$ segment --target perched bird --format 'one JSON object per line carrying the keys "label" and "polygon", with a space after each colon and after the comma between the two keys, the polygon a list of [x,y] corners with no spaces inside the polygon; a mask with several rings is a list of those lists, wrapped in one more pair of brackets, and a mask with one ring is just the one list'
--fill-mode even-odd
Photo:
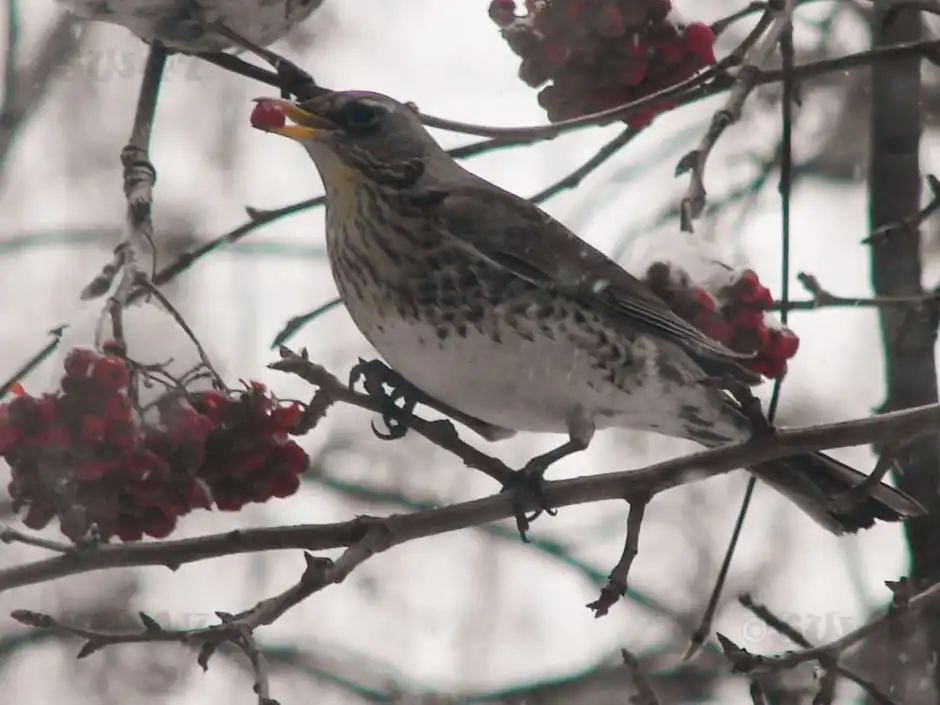
{"label": "perched bird", "polygon": [[[643,430],[695,441],[709,448],[744,441],[752,436],[752,423],[720,382],[752,384],[759,380],[740,365],[742,355],[732,352],[679,317],[641,282],[534,205],[470,173],[450,157],[426,131],[413,107],[371,92],[332,92],[300,103],[277,99],[259,99],[253,126],[300,141],[314,161],[325,187],[327,248],[333,276],[348,311],[358,328],[392,367],[420,391],[483,423],[491,440],[519,431],[568,433],[570,440],[557,450],[535,459],[527,471],[538,475],[554,460],[587,447],[596,429],[614,427]],[[862,501],[846,507],[832,499],[865,479],[863,474],[818,452],[762,463],[749,470],[789,498],[825,528],[837,534],[871,527],[876,520],[897,521],[923,513],[918,502],[882,483]]]}
{"label": "perched bird", "polygon": [[323,0],[58,0],[61,4],[82,18],[122,25],[147,42],[159,41],[169,48],[188,53],[218,52],[230,48],[233,44],[227,37],[206,27],[206,23],[221,22],[229,29],[258,45],[265,46],[279,39],[321,5]]}

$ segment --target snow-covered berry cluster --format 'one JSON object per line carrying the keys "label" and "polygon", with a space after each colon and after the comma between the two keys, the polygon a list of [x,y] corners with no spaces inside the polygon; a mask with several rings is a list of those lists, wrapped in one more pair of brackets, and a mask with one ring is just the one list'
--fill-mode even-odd
{"label": "snow-covered berry cluster", "polygon": [[[532,88],[543,87],[539,94],[539,103],[546,111],[550,121],[555,122],[605,110],[646,97],[683,81],[715,61],[714,51],[715,35],[708,25],[697,22],[682,24],[673,18],[670,0],[524,0],[525,14],[517,14],[516,0],[491,0],[489,15],[514,53],[522,59],[518,76]],[[636,128],[644,127],[659,113],[675,107],[674,103],[664,101],[625,118],[627,125]]]}
{"label": "snow-covered berry cluster", "polygon": [[685,271],[673,264],[657,261],[648,267],[645,277],[646,284],[671,307],[673,311],[710,337],[738,352],[756,354],[754,358],[744,363],[752,371],[772,379],[783,377],[787,370],[787,361],[794,357],[799,347],[799,337],[766,313],[773,304],[773,298],[768,289],[762,285],[756,273],[749,269],[738,271],[725,269],[725,275],[708,282],[693,282]]}
{"label": "snow-covered berry cluster", "polygon": [[58,392],[33,397],[20,388],[14,400],[0,405],[0,454],[11,467],[10,497],[28,527],[39,530],[58,517],[62,533],[74,541],[84,538],[94,524],[100,539],[115,536],[124,541],[140,540],[144,534],[161,539],[171,534],[179,517],[196,508],[237,510],[248,503],[293,495],[308,464],[307,454],[288,438],[302,412],[297,403],[279,403],[261,383],[253,382],[238,391],[205,390],[189,392],[173,387],[144,406],[134,399],[139,375],[119,344],[105,344],[100,351],[80,347],[72,348],[64,359],[64,372]]}

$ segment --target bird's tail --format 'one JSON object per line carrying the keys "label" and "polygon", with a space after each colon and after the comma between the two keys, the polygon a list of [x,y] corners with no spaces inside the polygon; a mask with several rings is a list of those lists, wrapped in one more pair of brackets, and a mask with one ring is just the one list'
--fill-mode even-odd
{"label": "bird's tail", "polygon": [[843,493],[867,479],[864,474],[822,453],[813,453],[778,459],[757,465],[751,469],[756,476],[773,487],[795,503],[820,525],[835,534],[852,533],[872,526],[877,520],[895,522],[924,514],[925,510],[919,503],[904,493],[883,483],[878,484],[861,502],[833,502]]}

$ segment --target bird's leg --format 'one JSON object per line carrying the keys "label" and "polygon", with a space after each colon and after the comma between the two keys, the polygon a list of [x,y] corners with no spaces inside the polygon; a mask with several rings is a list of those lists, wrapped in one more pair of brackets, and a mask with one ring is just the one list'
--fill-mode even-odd
{"label": "bird's leg", "polygon": [[751,428],[753,438],[765,438],[774,434],[776,430],[764,414],[759,400],[751,391],[749,387],[743,384],[728,381],[724,386],[732,395],[740,406],[741,411],[747,419]]}
{"label": "bird's leg", "polygon": [[348,386],[353,389],[361,378],[364,382],[365,391],[371,396],[380,400],[389,411],[382,413],[382,421],[388,430],[382,431],[373,426],[373,431],[376,436],[384,440],[395,440],[404,437],[408,430],[407,425],[394,417],[403,415],[411,416],[420,400],[421,393],[402,377],[380,360],[376,359],[367,361],[360,358],[360,362],[351,369]]}
{"label": "bird's leg", "polygon": [[[545,503],[543,486],[544,476],[549,467],[564,458],[587,449],[596,430],[595,421],[580,408],[570,413],[566,419],[569,440],[554,449],[530,459],[522,469],[516,472],[511,480],[504,486],[503,491],[512,491],[517,527],[523,541],[526,541],[526,532],[533,521],[544,512],[553,517],[557,512]],[[540,507],[530,516],[526,515],[524,507],[534,499]]]}

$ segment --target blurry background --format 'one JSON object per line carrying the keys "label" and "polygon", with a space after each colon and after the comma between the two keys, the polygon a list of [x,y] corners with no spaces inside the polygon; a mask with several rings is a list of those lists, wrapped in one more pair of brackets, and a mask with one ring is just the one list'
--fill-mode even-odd
{"label": "blurry background", "polygon": [[[600,621],[586,608],[621,553],[626,508],[619,502],[569,508],[535,523],[531,545],[521,545],[512,525],[492,526],[407,544],[370,560],[343,585],[326,590],[259,635],[273,662],[272,694],[283,703],[439,702],[441,697],[476,702],[625,702],[630,692],[617,650],[627,646],[641,657],[664,702],[748,702],[747,686],[712,649],[680,668],[679,659],[705,605],[747,477],[736,473],[660,495],[649,507],[628,598]],[[0,376],[3,380],[49,339],[48,330],[91,315],[101,304],[79,305],[78,293],[110,258],[124,215],[119,153],[129,134],[147,47],[122,27],[73,21],[51,0],[21,2],[15,73],[17,106],[0,125]],[[4,615],[23,607],[115,627],[143,609],[169,628],[209,624],[216,609],[235,612],[287,587],[303,570],[299,552],[230,557],[186,566],[174,574],[159,568],[91,574],[0,595],[0,693],[16,703],[219,702],[254,703],[250,675],[238,654],[216,658],[204,676],[183,646],[113,647],[76,663],[76,644],[25,630]],[[518,63],[487,16],[487,0],[330,0],[274,48],[300,63],[327,87],[376,90],[417,103],[424,112],[465,121],[507,126],[544,123],[534,92],[515,77]],[[154,220],[161,264],[248,221],[245,208],[273,209],[323,193],[316,173],[303,149],[248,127],[251,99],[273,91],[193,58],[173,56],[161,95],[151,155],[158,172]],[[752,652],[771,653],[792,647],[734,602],[746,590],[820,643],[859,626],[891,596],[882,583],[906,573],[908,558],[901,527],[882,525],[859,536],[834,539],[762,486],[757,491],[716,629]],[[328,301],[336,295],[324,255],[322,209],[278,220],[199,262],[165,289],[230,378],[264,380],[281,396],[307,398],[307,387],[264,368],[275,356],[270,343],[288,319]],[[491,483],[417,437],[386,443],[373,437],[366,412],[339,407],[303,443],[316,461],[300,494],[233,513],[194,512],[181,522],[176,538],[245,527],[333,521],[473,498],[496,491]],[[794,274],[807,270],[836,295],[869,295],[866,204],[868,71],[842,72],[805,84],[796,124],[792,259],[794,298],[805,298]],[[680,237],[674,211],[687,180],[672,177],[677,158],[696,145],[723,96],[664,115],[584,183],[549,200],[545,209],[630,268],[671,247]],[[733,265],[751,266],[779,294],[779,87],[757,90],[742,121],[722,138],[708,166],[709,209],[695,234]],[[881,346],[875,310],[834,308],[791,315],[802,344],[783,389],[780,424],[801,425],[866,416],[884,400]],[[569,173],[623,128],[617,125],[569,133],[551,142],[492,151],[468,162],[473,171],[520,195],[530,196]],[[868,46],[867,2],[817,2],[800,7],[795,27],[800,62],[860,50]],[[591,449],[552,469],[555,478],[637,467],[691,450],[689,445],[644,434],[602,433]],[[359,356],[375,356],[340,307],[315,320],[291,341],[342,378]],[[936,69],[925,69],[923,171],[936,168],[940,103]],[[466,438],[515,465],[557,443],[558,438],[524,436],[493,447],[467,433]],[[810,667],[768,684],[777,702],[809,702],[815,685]],[[746,5],[742,2],[675,3],[688,20],[712,21]],[[37,548],[0,546],[0,566],[42,557]],[[937,236],[928,231],[924,243],[927,285],[937,276]],[[867,447],[834,454],[868,473],[875,461]],[[743,21],[720,38],[718,57],[738,43],[750,25]],[[54,360],[24,383],[30,392],[53,372]],[[840,682],[837,702],[857,700],[858,688]],[[161,335],[145,332],[129,343],[146,349]],[[439,132],[448,148],[477,139]],[[878,680],[876,657],[864,672]]]}

